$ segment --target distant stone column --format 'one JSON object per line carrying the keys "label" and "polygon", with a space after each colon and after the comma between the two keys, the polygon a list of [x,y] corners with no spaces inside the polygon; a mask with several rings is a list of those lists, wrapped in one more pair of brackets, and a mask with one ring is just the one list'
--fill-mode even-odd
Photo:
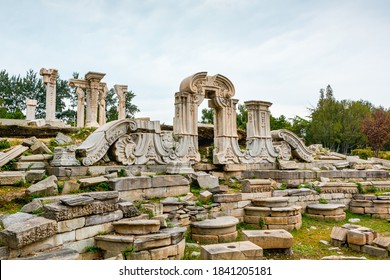
{"label": "distant stone column", "polygon": [[128,88],[128,86],[126,85],[114,85],[114,90],[116,93],[118,97],[119,102],[118,103],[118,120],[125,119],[126,117],[126,95]]}
{"label": "distant stone column", "polygon": [[77,87],[76,91],[77,97],[77,127],[84,127],[85,123],[85,115],[84,117],[85,111],[85,94],[82,88],[81,87]]}
{"label": "distant stone column", "polygon": [[26,120],[34,120],[35,118],[36,108],[37,104],[37,100],[30,99],[26,99]]}
{"label": "distant stone column", "polygon": [[48,69],[42,68],[40,71],[40,75],[43,76],[43,82],[46,88],[46,120],[53,121],[51,120],[56,120],[55,116],[56,108],[56,81],[58,73],[58,69]]}
{"label": "distant stone column", "polygon": [[108,91],[108,89],[105,83],[100,83],[100,85],[102,88],[102,90],[100,90],[99,99],[99,125],[101,126],[105,124],[106,122],[106,99]]}
{"label": "distant stone column", "polygon": [[102,73],[93,72],[89,72],[85,75],[85,79],[89,84],[89,90],[87,90],[86,95],[87,104],[86,109],[86,127],[99,127],[99,123],[97,121],[98,108],[99,88],[101,79],[106,75]]}

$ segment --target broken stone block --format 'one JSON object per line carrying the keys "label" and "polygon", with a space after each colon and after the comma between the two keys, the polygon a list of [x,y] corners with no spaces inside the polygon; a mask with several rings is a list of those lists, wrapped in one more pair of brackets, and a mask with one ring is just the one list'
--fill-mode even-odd
{"label": "broken stone block", "polygon": [[45,144],[38,140],[35,141],[35,142],[30,148],[33,154],[52,154],[52,152]]}
{"label": "broken stone block", "polygon": [[43,206],[42,202],[38,199],[33,199],[30,203],[26,204],[22,207],[20,211],[26,213],[35,213],[43,211]]}
{"label": "broken stone block", "polygon": [[290,249],[293,244],[293,236],[288,231],[284,230],[245,230],[241,232],[243,235],[243,240],[248,240],[255,244],[264,249]]}
{"label": "broken stone block", "polygon": [[139,235],[153,233],[158,232],[160,228],[160,221],[154,220],[138,220],[130,221],[126,220],[123,220],[112,223],[116,232],[122,234],[137,234]]}
{"label": "broken stone block", "polygon": [[0,167],[4,166],[6,164],[12,160],[18,157],[22,154],[29,148],[22,145],[17,145],[10,150],[5,153],[1,153],[0,156]]}
{"label": "broken stone block", "polygon": [[106,223],[119,220],[123,218],[123,213],[121,210],[117,210],[117,211],[110,212],[97,215],[94,215],[86,217],[85,224],[85,226],[89,226]]}
{"label": "broken stone block", "polygon": [[50,163],[51,166],[80,166],[81,164],[76,158],[75,149],[77,148],[74,146],[70,146],[68,147],[56,147],[54,150],[54,154],[53,159]]}
{"label": "broken stone block", "polygon": [[366,236],[364,233],[357,230],[349,230],[347,234],[347,241],[349,245],[353,244],[358,245],[365,245],[366,243]]}
{"label": "broken stone block", "polygon": [[134,206],[132,202],[121,202],[117,204],[119,208],[123,213],[123,217],[125,218],[129,218],[138,216],[141,214],[138,209]]}
{"label": "broken stone block", "polygon": [[205,260],[261,260],[263,256],[263,249],[249,241],[243,241],[239,242],[236,242],[220,244],[216,244],[201,246],[201,252],[200,259]]}
{"label": "broken stone block", "polygon": [[237,193],[233,194],[215,194],[213,197],[213,201],[215,202],[222,203],[237,202],[242,200],[242,196],[241,193]]}
{"label": "broken stone block", "polygon": [[13,185],[17,183],[21,182],[25,180],[25,176],[23,172],[17,171],[3,171],[5,172],[0,172],[0,185]]}
{"label": "broken stone block", "polygon": [[14,164],[14,168],[17,170],[23,171],[30,170],[45,169],[48,165],[48,163],[46,162],[17,162]]}
{"label": "broken stone block", "polygon": [[108,179],[103,176],[99,176],[99,177],[86,178],[78,180],[79,184],[80,182],[80,187],[82,188],[84,187],[95,186],[99,184],[104,182],[108,182]]}
{"label": "broken stone block", "polygon": [[28,121],[27,124],[28,126],[33,127],[42,127],[46,125],[46,120],[44,119],[36,119],[34,120]]}
{"label": "broken stone block", "polygon": [[192,175],[194,179],[201,188],[208,189],[213,188],[219,186],[219,182],[218,178],[219,177],[213,176],[204,172],[197,172]]}
{"label": "broken stone block", "polygon": [[57,185],[58,181],[56,176],[54,175],[53,175],[37,183],[30,186],[26,191],[26,195],[30,196],[31,195],[46,195],[48,196],[53,195],[57,195],[58,193],[58,189]]}
{"label": "broken stone block", "polygon": [[160,230],[161,233],[166,233],[170,235],[171,239],[171,244],[176,244],[180,242],[184,238],[184,234],[187,230],[187,228],[185,227],[174,227],[172,228],[165,228]]}
{"label": "broken stone block", "polygon": [[2,218],[1,223],[4,228],[6,228],[12,225],[13,224],[20,223],[36,217],[36,216],[30,214],[19,212],[18,212],[14,214],[7,215],[6,214],[4,218]]}
{"label": "broken stone block", "polygon": [[386,249],[373,246],[369,245],[365,245],[363,246],[362,247],[362,252],[366,253],[370,255],[383,258],[388,257],[388,251]]}
{"label": "broken stone block", "polygon": [[79,258],[79,254],[76,250],[68,249],[59,249],[61,250],[56,250],[54,251],[37,254],[37,255],[32,257],[22,258],[24,260],[78,260]]}
{"label": "broken stone block", "polygon": [[152,249],[171,245],[171,238],[169,234],[159,233],[157,234],[153,234],[142,236],[136,236],[134,240],[134,244],[133,245],[136,252],[144,250]]}
{"label": "broken stone block", "polygon": [[165,176],[156,176],[151,178],[151,186],[152,188],[163,187],[182,186],[189,185],[190,181],[183,176],[179,175],[167,175]]}
{"label": "broken stone block", "polygon": [[218,186],[213,188],[207,189],[211,192],[215,194],[223,193],[227,193],[228,191],[228,186],[224,185],[220,185]]}
{"label": "broken stone block", "polygon": [[336,240],[343,242],[346,242],[347,238],[348,229],[340,227],[333,227],[332,230],[330,238]]}
{"label": "broken stone block", "polygon": [[56,137],[55,140],[56,143],[60,145],[72,144],[71,143],[73,142],[72,138],[60,132],[59,132]]}
{"label": "broken stone block", "polygon": [[0,236],[4,243],[11,248],[17,249],[27,245],[33,243],[51,236],[57,233],[57,224],[55,221],[41,217],[34,217],[36,218],[29,219],[19,223],[12,224],[4,230],[0,232]]}
{"label": "broken stone block", "polygon": [[208,191],[204,191],[200,193],[199,200],[202,202],[206,202],[210,201],[213,195],[211,192]]}
{"label": "broken stone block", "polygon": [[48,161],[53,159],[53,155],[51,154],[34,154],[36,155],[21,156],[19,160],[21,162],[31,162],[44,161]]}
{"label": "broken stone block", "polygon": [[151,177],[138,176],[136,177],[125,177],[115,178],[110,180],[109,183],[113,188],[114,190],[119,191],[127,191],[137,189],[150,189],[151,187]]}
{"label": "broken stone block", "polygon": [[65,205],[68,206],[74,207],[75,206],[82,206],[90,204],[94,201],[94,199],[90,197],[84,196],[76,196],[74,197],[60,198],[60,202]]}
{"label": "broken stone block", "polygon": [[390,251],[390,237],[385,237],[382,236],[378,237],[373,240],[373,244],[374,244],[382,248],[384,248]]}
{"label": "broken stone block", "polygon": [[94,202],[86,205],[70,207],[62,204],[58,202],[53,203],[44,205],[44,217],[58,221],[68,220],[80,217],[110,212],[118,210],[118,205],[116,204],[98,201],[94,201]]}
{"label": "broken stone block", "polygon": [[80,194],[83,196],[87,196],[99,201],[109,201],[113,203],[115,203],[117,202],[119,197],[119,193],[116,191],[104,191],[102,192],[91,192]]}
{"label": "broken stone block", "polygon": [[44,170],[30,170],[26,172],[26,181],[30,183],[34,183],[42,180],[46,174],[46,171]]}
{"label": "broken stone block", "polygon": [[76,182],[69,181],[65,181],[63,187],[61,194],[69,194],[69,193],[78,191],[80,187],[80,184]]}

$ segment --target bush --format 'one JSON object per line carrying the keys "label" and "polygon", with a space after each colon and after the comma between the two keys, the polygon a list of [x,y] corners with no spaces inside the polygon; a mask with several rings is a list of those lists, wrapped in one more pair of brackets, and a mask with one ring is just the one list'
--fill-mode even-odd
{"label": "bush", "polygon": [[356,155],[360,157],[359,158],[368,160],[367,159],[374,156],[374,151],[370,148],[366,148],[368,149],[358,149],[352,150],[352,155]]}
{"label": "bush", "polygon": [[6,139],[1,139],[0,142],[0,150],[2,150],[10,148],[11,146],[10,142]]}

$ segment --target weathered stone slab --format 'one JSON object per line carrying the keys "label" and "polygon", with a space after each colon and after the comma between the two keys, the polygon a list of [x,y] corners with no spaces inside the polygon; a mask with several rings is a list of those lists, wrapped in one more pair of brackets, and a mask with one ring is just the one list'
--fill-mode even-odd
{"label": "weathered stone slab", "polygon": [[159,187],[163,187],[180,186],[189,185],[190,181],[183,176],[179,175],[167,175],[165,176],[156,176],[151,178],[151,187],[154,188]]}
{"label": "weathered stone slab", "polygon": [[224,217],[220,217],[213,219],[208,219],[203,221],[195,222],[194,222],[190,225],[195,228],[200,228],[207,229],[205,228],[211,229],[218,228],[220,229],[235,226],[240,222],[237,218],[230,216],[222,216]]}
{"label": "weathered stone slab", "polygon": [[81,228],[85,226],[85,217],[82,217],[78,218],[69,220],[61,221],[57,223],[58,227],[58,233],[61,233],[75,230]]}
{"label": "weathered stone slab", "polygon": [[55,221],[43,218],[44,217],[37,217],[35,218],[29,219],[19,223],[12,224],[4,230],[0,232],[0,236],[4,243],[11,248],[20,248],[27,245],[54,235],[57,231],[57,224]]}
{"label": "weathered stone slab", "polygon": [[337,240],[339,241],[346,242],[347,238],[348,229],[340,227],[333,227],[332,229],[331,236],[330,234],[331,239]]}
{"label": "weathered stone slab", "polygon": [[0,247],[0,260],[4,260],[8,259],[10,254],[9,249],[7,246],[4,246]]}
{"label": "weathered stone slab", "polygon": [[112,251],[120,253],[120,252],[124,251],[126,247],[130,247],[133,246],[134,239],[134,235],[97,235],[99,236],[95,236],[96,246],[106,251]]}
{"label": "weathered stone slab", "polygon": [[4,166],[6,164],[10,161],[16,158],[22,154],[29,148],[21,145],[17,145],[7,152],[5,153],[0,154],[0,167]]}
{"label": "weathered stone slab", "polygon": [[136,177],[124,177],[116,178],[109,180],[109,184],[113,187],[114,190],[119,191],[126,191],[138,189],[147,189],[151,188],[151,179],[150,177],[142,176],[138,176]]}
{"label": "weathered stone slab", "polygon": [[241,193],[237,193],[233,194],[215,194],[213,197],[214,202],[223,203],[233,202],[237,202],[242,200],[242,197]]}
{"label": "weathered stone slab", "polygon": [[272,191],[273,189],[272,184],[272,180],[268,179],[246,179],[242,181],[242,192],[245,193],[252,193],[265,192]]}
{"label": "weathered stone slab", "polygon": [[33,154],[52,154],[52,152],[45,144],[38,140],[35,141],[35,142],[30,148]]}
{"label": "weathered stone slab", "polygon": [[220,244],[207,245],[201,246],[201,252],[200,259],[205,260],[261,260],[263,255],[263,249],[249,241],[243,241],[241,242],[236,242]]}
{"label": "weathered stone slab", "polygon": [[57,195],[58,193],[58,189],[57,185],[58,181],[56,176],[53,175],[37,183],[30,186],[26,191],[26,195]]}
{"label": "weathered stone slab", "polygon": [[229,189],[228,186],[224,185],[221,185],[217,186],[213,188],[209,188],[208,190],[213,193],[215,194],[222,193],[227,193]]}
{"label": "weathered stone slab", "polygon": [[217,235],[227,234],[231,233],[236,232],[236,225],[230,225],[232,226],[228,226],[220,228],[217,227],[213,228],[191,227],[191,233],[195,234],[206,235]]}
{"label": "weathered stone slab", "polygon": [[139,252],[135,252],[127,254],[124,256],[126,260],[151,260],[151,255],[149,251],[141,251]]}
{"label": "weathered stone slab", "polygon": [[60,145],[72,144],[71,143],[73,142],[72,138],[60,132],[59,132],[56,137],[55,140],[56,143]]}
{"label": "weathered stone slab", "polygon": [[256,224],[258,222],[258,218],[261,217],[263,217],[270,216],[271,212],[271,209],[268,207],[260,207],[248,206],[244,208],[246,217],[247,216],[255,216],[257,217],[257,221]]}
{"label": "weathered stone slab", "polygon": [[208,189],[216,187],[220,184],[219,183],[218,177],[208,174],[204,172],[197,172],[192,175],[192,176],[197,183],[202,188]]}
{"label": "weathered stone slab", "polygon": [[365,245],[366,243],[366,236],[364,233],[357,230],[349,230],[347,234],[347,241],[350,246],[350,244],[361,245]]}
{"label": "weathered stone slab", "polygon": [[17,170],[23,171],[32,170],[36,170],[45,169],[48,165],[48,163],[46,162],[17,162],[14,164],[14,168]]}
{"label": "weathered stone slab", "polygon": [[75,206],[82,206],[90,204],[94,201],[94,199],[90,197],[84,196],[77,196],[73,197],[65,198],[60,198],[60,202],[65,205],[68,206],[74,207]]}
{"label": "weathered stone slab", "polygon": [[390,251],[390,237],[385,237],[382,236],[378,237],[373,240],[373,244],[374,244],[382,248],[384,248]]}
{"label": "weathered stone slab", "polygon": [[90,238],[100,234],[103,233],[108,233],[113,231],[113,227],[111,223],[104,223],[106,224],[102,224],[86,227],[84,227],[76,230],[75,232],[77,241]]}
{"label": "weathered stone slab", "polygon": [[93,198],[95,200],[101,201],[105,201],[109,200],[110,201],[115,202],[118,200],[119,196],[119,192],[115,191],[105,191],[101,192],[91,192],[80,194],[83,196],[85,196]]}
{"label": "weathered stone slab", "polygon": [[306,212],[310,214],[314,214],[327,216],[331,216],[340,215],[344,214],[344,210],[345,206],[344,204],[308,204],[306,208]]}
{"label": "weathered stone slab", "polygon": [[86,248],[88,247],[95,246],[95,242],[94,237],[92,237],[90,238],[72,242],[68,242],[62,245],[64,247],[62,248],[67,248],[75,250],[80,253],[84,253]]}
{"label": "weathered stone slab", "polygon": [[252,200],[252,204],[255,206],[260,207],[284,207],[288,206],[289,199],[286,197],[270,197],[272,198],[256,199]]}
{"label": "weathered stone slab", "polygon": [[255,244],[264,249],[288,249],[292,247],[294,240],[292,234],[285,230],[244,230],[242,232],[243,236],[243,240],[248,240]]}
{"label": "weathered stone slab", "polygon": [[28,220],[35,218],[36,216],[29,214],[20,212],[16,212],[18,213],[7,215],[1,219],[1,223],[4,228],[7,228],[12,225],[15,224],[21,223]]}
{"label": "weathered stone slab", "polygon": [[30,203],[26,204],[22,207],[20,211],[26,213],[34,213],[43,211],[43,205],[41,201],[42,200],[37,199],[33,199]]}
{"label": "weathered stone slab", "polygon": [[51,154],[34,154],[36,155],[21,156],[19,160],[19,162],[26,162],[43,161],[48,161],[53,159],[53,155]]}
{"label": "weathered stone slab", "polygon": [[145,250],[162,247],[171,245],[171,238],[169,234],[157,233],[159,234],[153,234],[142,236],[136,236],[134,241],[134,245],[133,245],[136,252],[139,251]]}
{"label": "weathered stone slab", "polygon": [[387,250],[382,248],[377,247],[369,245],[364,245],[362,248],[362,252],[366,253],[373,256],[384,258],[389,256],[389,254]]}
{"label": "weathered stone slab", "polygon": [[108,182],[108,179],[103,176],[98,176],[100,177],[96,177],[80,179],[79,178],[78,183],[80,183],[81,188],[90,186],[94,186],[104,182]]}
{"label": "weathered stone slab", "polygon": [[63,187],[61,194],[69,194],[69,193],[78,191],[80,187],[80,184],[76,182],[69,181],[65,181]]}
{"label": "weathered stone slab", "polygon": [[154,220],[136,220],[130,221],[126,220],[123,220],[112,223],[114,227],[115,231],[121,234],[136,234],[140,235],[159,232],[160,226],[160,221]]}
{"label": "weathered stone slab", "polygon": [[54,251],[45,253],[41,253],[37,255],[32,257],[23,258],[21,259],[28,260],[76,260],[79,258],[79,254],[76,250],[68,249],[61,249]]}
{"label": "weathered stone slab", "polygon": [[85,222],[85,226],[89,226],[106,223],[119,220],[123,218],[123,212],[120,210],[116,210],[116,211],[100,214],[97,215],[87,216]]}
{"label": "weathered stone slab", "polygon": [[206,202],[210,201],[213,195],[210,191],[204,191],[202,192],[201,192],[199,196],[199,200],[202,202]]}
{"label": "weathered stone slab", "polygon": [[23,172],[17,171],[2,171],[4,172],[0,172],[0,185],[13,185],[17,183],[21,182],[25,180],[25,176]]}
{"label": "weathered stone slab", "polygon": [[141,214],[138,209],[134,206],[132,202],[121,202],[117,204],[119,208],[123,213],[123,217],[125,218],[129,218],[138,216]]}
{"label": "weathered stone slab", "polygon": [[32,183],[34,183],[42,180],[46,174],[46,171],[44,170],[30,170],[26,172],[26,176],[25,177],[27,182]]}
{"label": "weathered stone slab", "polygon": [[86,205],[80,206],[69,207],[57,202],[56,203],[48,204],[44,205],[44,217],[58,221],[68,220],[80,217],[103,213],[110,212],[118,210],[118,205],[116,204],[108,203],[97,201]]}
{"label": "weathered stone slab", "polygon": [[176,244],[180,242],[183,239],[184,235],[184,234],[187,230],[187,228],[185,227],[175,227],[171,228],[165,228],[160,230],[160,233],[166,233],[170,235],[171,239],[171,244]]}

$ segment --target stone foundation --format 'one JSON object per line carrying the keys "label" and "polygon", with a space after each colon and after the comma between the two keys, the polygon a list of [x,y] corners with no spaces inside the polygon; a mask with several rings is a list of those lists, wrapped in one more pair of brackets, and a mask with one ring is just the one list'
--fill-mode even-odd
{"label": "stone foundation", "polygon": [[377,218],[390,219],[390,196],[386,196],[364,195],[355,195],[351,201],[349,208],[352,213],[361,214],[370,214],[372,217]]}

